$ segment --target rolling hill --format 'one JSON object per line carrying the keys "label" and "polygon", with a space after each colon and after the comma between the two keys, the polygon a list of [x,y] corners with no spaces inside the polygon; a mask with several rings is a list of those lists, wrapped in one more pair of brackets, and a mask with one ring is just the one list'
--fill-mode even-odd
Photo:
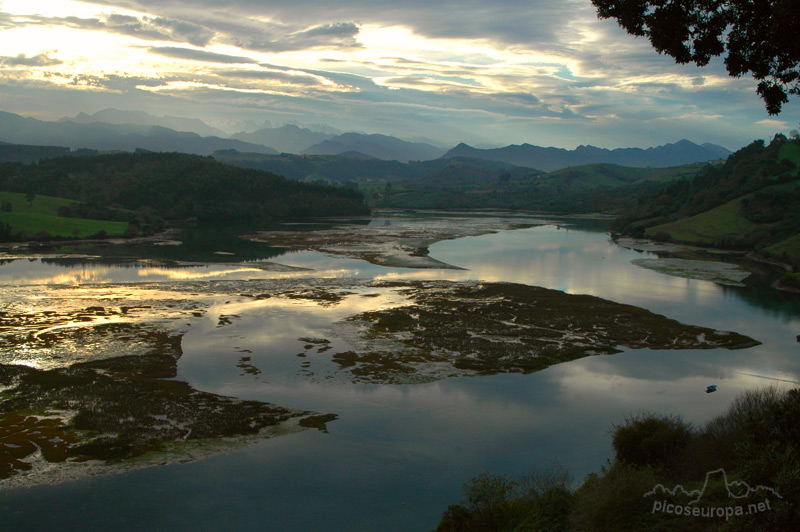
{"label": "rolling hill", "polygon": [[709,168],[694,178],[668,184],[638,198],[634,206],[624,211],[616,227],[623,233],[671,241],[732,249],[754,250],[765,256],[800,265],[800,212],[796,209],[800,202],[800,139],[789,140],[782,135],[777,135],[768,146],[762,141],[757,141],[731,155],[724,165]]}
{"label": "rolling hill", "polygon": [[[30,231],[46,231],[52,236],[62,236],[62,229],[78,219],[84,222],[75,226],[83,232],[89,220],[109,220],[128,223],[111,227],[117,234],[129,224],[136,226],[128,232],[133,236],[146,227],[159,227],[161,219],[174,220],[196,219],[214,221],[227,221],[369,214],[369,208],[364,204],[362,194],[350,188],[298,182],[268,172],[239,168],[220,163],[209,157],[174,153],[116,153],[90,156],[65,156],[42,160],[37,164],[0,163],[0,192],[3,202],[0,220],[0,239],[22,239],[31,236]],[[29,204],[21,203],[25,197]]]}

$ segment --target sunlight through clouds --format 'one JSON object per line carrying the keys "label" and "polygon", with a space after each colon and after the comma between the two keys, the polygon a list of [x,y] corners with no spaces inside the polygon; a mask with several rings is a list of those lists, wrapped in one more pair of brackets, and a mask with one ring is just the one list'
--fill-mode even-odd
{"label": "sunlight through clouds", "polygon": [[[564,2],[503,0],[490,4],[476,0],[429,2],[414,0],[401,5],[382,1],[350,0],[333,4],[319,0],[274,4],[257,1],[173,0],[0,0],[0,110],[25,114],[26,109],[45,119],[25,88],[53,92],[70,105],[49,111],[48,120],[111,106],[147,110],[158,104],[186,117],[199,118],[234,133],[237,126],[224,125],[260,118],[316,124],[323,123],[342,129],[417,137],[422,123],[427,135],[446,144],[464,141],[494,146],[524,142],[570,148],[589,143],[602,147],[653,146],[685,138],[736,147],[749,143],[753,135],[770,136],[785,123],[768,119],[749,79],[730,79],[719,61],[703,69],[678,64],[654,52],[646,40],[630,37],[610,21],[599,21],[589,0],[569,0]],[[660,119],[667,128],[644,130],[631,120]],[[86,89],[107,95],[102,105],[80,94]],[[705,123],[703,116],[718,117]]]}

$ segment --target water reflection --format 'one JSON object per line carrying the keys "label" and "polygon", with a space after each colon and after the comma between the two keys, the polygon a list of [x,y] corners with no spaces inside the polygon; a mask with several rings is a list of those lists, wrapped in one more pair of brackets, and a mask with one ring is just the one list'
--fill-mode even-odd
{"label": "water reflection", "polygon": [[[459,499],[462,482],[484,471],[519,474],[533,467],[547,467],[554,459],[568,466],[577,480],[600,467],[611,454],[609,427],[640,410],[675,413],[698,425],[723,412],[739,391],[768,384],[792,388],[800,379],[800,347],[794,338],[800,331],[800,297],[759,289],[726,287],[709,282],[672,277],[629,263],[643,254],[618,247],[603,234],[548,226],[435,243],[430,256],[469,270],[413,270],[375,266],[362,261],[309,252],[283,254],[276,262],[313,271],[277,272],[239,263],[170,268],[70,265],[73,282],[133,282],[174,279],[235,280],[291,278],[431,279],[511,281],[588,294],[637,305],[688,323],[741,332],[764,343],[747,350],[628,351],[615,355],[584,358],[533,374],[451,379],[420,385],[364,385],[327,377],[336,371],[329,354],[346,347],[346,340],[336,336],[332,323],[349,315],[402,303],[403,298],[390,289],[346,289],[352,293],[336,305],[324,306],[309,301],[274,298],[259,300],[213,294],[212,284],[192,284],[193,297],[206,298],[206,314],[195,319],[184,338],[178,377],[205,391],[340,415],[326,434],[311,432],[268,441],[246,449],[190,463],[137,471],[114,477],[89,479],[58,486],[1,493],[0,513],[10,530],[100,529],[111,521],[118,530],[169,529],[410,531],[432,529],[446,506]],[[0,266],[0,284],[53,283],[66,269],[59,265],[17,260]],[[145,297],[146,288],[112,286],[74,289],[73,297],[88,289],[94,297]],[[304,346],[305,336],[329,339],[334,349],[324,353]],[[7,289],[12,296],[36,297],[37,287]],[[262,373],[246,374],[237,365],[244,356]],[[719,384],[718,393],[704,394],[707,384]]]}

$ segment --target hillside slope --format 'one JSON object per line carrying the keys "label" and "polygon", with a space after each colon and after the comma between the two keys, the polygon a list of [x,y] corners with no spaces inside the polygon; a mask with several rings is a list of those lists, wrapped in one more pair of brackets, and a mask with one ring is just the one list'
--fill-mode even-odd
{"label": "hillside slope", "polygon": [[172,153],[118,153],[95,156],[67,156],[44,160],[36,164],[5,163],[0,165],[0,191],[66,198],[74,204],[65,215],[81,218],[93,218],[88,213],[107,213],[120,208],[143,215],[155,213],[165,219],[245,220],[251,219],[369,214],[360,192],[348,188],[297,182],[268,172],[238,168],[220,163],[209,157]]}
{"label": "hillside slope", "polygon": [[624,233],[686,243],[733,249],[753,250],[765,255],[800,265],[800,213],[797,208],[800,203],[800,140],[789,140],[778,134],[768,146],[762,141],[757,141],[733,154],[724,165],[711,168],[693,179],[672,183],[639,198],[635,206],[625,211],[618,221],[617,228]]}

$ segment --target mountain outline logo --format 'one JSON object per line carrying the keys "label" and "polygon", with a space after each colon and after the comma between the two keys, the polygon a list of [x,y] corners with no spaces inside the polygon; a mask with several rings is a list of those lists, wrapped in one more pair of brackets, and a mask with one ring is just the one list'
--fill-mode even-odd
{"label": "mountain outline logo", "polygon": [[724,481],[725,487],[729,498],[734,499],[743,499],[757,493],[768,492],[779,499],[783,498],[775,489],[761,485],[752,487],[744,481],[739,480],[731,482],[728,479],[727,474],[723,467],[715,470],[707,472],[705,478],[704,483],[701,489],[688,490],[679,484],[671,489],[659,483],[650,491],[643,495],[644,498],[661,494],[668,494],[674,496],[680,494],[690,497],[695,497],[686,505],[693,505],[698,503],[705,493],[711,478],[715,475],[721,475]]}

